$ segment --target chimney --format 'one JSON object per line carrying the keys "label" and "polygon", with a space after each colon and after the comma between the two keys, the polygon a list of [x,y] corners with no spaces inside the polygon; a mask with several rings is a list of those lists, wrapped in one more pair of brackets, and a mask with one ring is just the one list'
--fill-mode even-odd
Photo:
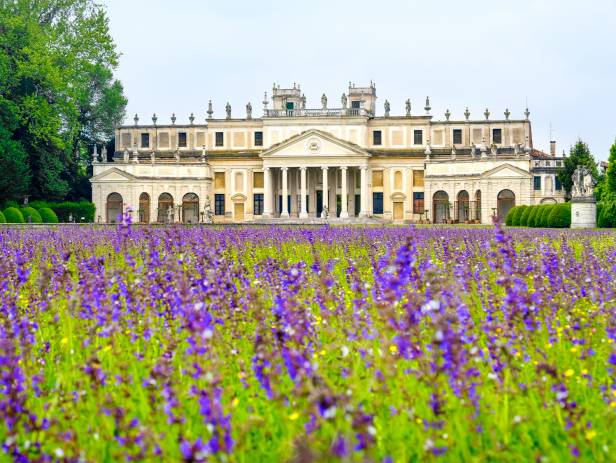
{"label": "chimney", "polygon": [[556,155],[556,141],[550,141],[550,155],[553,157],[557,156]]}

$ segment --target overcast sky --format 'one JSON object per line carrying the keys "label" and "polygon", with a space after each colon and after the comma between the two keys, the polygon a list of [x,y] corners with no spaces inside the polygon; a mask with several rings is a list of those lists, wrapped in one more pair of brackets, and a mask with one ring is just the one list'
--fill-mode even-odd
{"label": "overcast sky", "polygon": [[404,113],[404,101],[410,97],[414,114],[422,114],[426,96],[430,96],[435,119],[443,119],[446,108],[459,120],[468,105],[473,118],[482,118],[487,106],[494,118],[501,118],[507,106],[514,117],[522,118],[526,100],[530,109],[535,148],[549,151],[550,125],[560,153],[580,138],[588,143],[597,159],[606,159],[616,135],[616,0],[519,0],[511,1],[477,0],[458,1],[400,0],[361,1],[315,0],[306,1],[106,0],[112,33],[122,56],[118,73],[128,98],[127,123],[138,113],[142,123],[151,123],[152,113],[156,112],[160,122],[167,122],[174,111],[181,123],[194,111],[197,123],[205,121],[208,99],[213,101],[215,116],[222,117],[227,100],[232,106],[234,116],[244,117],[246,102],[252,102],[254,116],[260,116],[264,91],[270,94],[273,82],[287,88],[297,81],[308,98],[307,107],[319,107],[321,93],[327,93],[330,107],[337,106],[350,81],[362,86],[374,80],[377,90],[377,114],[382,116],[385,99],[390,101],[392,115]]}

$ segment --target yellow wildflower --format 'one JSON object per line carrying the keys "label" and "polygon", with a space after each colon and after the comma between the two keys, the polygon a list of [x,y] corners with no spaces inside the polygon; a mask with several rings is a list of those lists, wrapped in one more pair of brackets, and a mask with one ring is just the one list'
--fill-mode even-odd
{"label": "yellow wildflower", "polygon": [[596,435],[597,434],[595,430],[588,430],[585,434],[585,438],[588,440],[592,440]]}
{"label": "yellow wildflower", "polygon": [[62,344],[66,344],[68,343],[68,339],[69,338],[66,337],[62,338],[61,343]]}
{"label": "yellow wildflower", "polygon": [[290,420],[293,421],[297,420],[299,417],[300,416],[298,412],[293,412],[289,417]]}
{"label": "yellow wildflower", "polygon": [[565,373],[565,375],[566,377],[570,377],[574,375],[574,373],[575,373],[573,369],[568,369]]}
{"label": "yellow wildflower", "polygon": [[238,403],[239,405],[239,400],[237,397],[233,399],[232,404],[231,404],[233,408],[237,407]]}
{"label": "yellow wildflower", "polygon": [[396,354],[398,350],[397,346],[395,345],[390,345],[389,349],[392,354]]}

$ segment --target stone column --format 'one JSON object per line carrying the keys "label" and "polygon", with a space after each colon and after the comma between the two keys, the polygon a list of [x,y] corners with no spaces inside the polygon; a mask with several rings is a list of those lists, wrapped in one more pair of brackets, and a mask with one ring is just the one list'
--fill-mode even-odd
{"label": "stone column", "polygon": [[344,166],[340,167],[341,171],[341,209],[340,218],[343,219],[349,218],[348,210],[347,187],[347,171],[348,167]]}
{"label": "stone column", "polygon": [[368,166],[360,166],[360,210],[359,217],[366,217],[369,215],[368,206],[368,183],[367,174]]}
{"label": "stone column", "polygon": [[262,216],[264,218],[272,218],[272,192],[271,171],[269,167],[264,167],[264,208]]}
{"label": "stone column", "polygon": [[280,218],[289,218],[288,204],[287,200],[288,194],[288,167],[282,167],[282,206]]}
{"label": "stone column", "polygon": [[322,195],[322,202],[323,208],[327,208],[329,211],[329,202],[328,179],[328,167],[322,167],[322,188],[323,186]]}
{"label": "stone column", "polygon": [[301,209],[299,215],[299,219],[304,219],[308,218],[306,199],[307,194],[306,167],[300,167],[301,180],[300,181],[300,199]]}

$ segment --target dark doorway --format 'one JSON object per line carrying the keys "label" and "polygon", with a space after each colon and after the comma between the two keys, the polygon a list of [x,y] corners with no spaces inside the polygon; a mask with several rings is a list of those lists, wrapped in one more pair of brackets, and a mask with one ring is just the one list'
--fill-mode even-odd
{"label": "dark doorway", "polygon": [[316,216],[317,218],[321,217],[322,212],[323,208],[323,194],[322,190],[317,190],[316,193]]}
{"label": "dark doorway", "polygon": [[341,211],[341,196],[342,195],[338,194],[336,196],[336,217],[340,217]]}
{"label": "dark doorway", "polygon": [[361,199],[361,195],[359,194],[355,194],[354,211],[355,218],[356,217],[358,217],[360,212],[361,202],[360,204]]}

